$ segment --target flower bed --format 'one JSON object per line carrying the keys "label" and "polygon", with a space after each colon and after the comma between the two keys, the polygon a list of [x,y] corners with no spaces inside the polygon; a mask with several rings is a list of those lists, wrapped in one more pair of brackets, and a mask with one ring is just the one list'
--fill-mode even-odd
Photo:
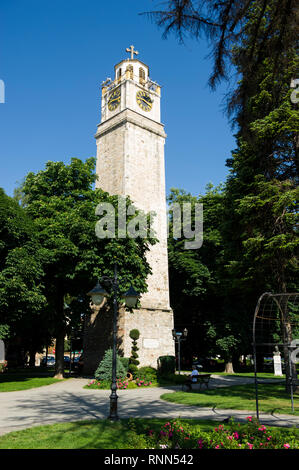
{"label": "flower bed", "polygon": [[[152,382],[143,380],[138,378],[136,380],[130,381],[126,378],[127,379],[119,379],[118,377],[117,382],[117,389],[123,389],[121,390],[136,388],[152,386]],[[89,382],[85,388],[98,389],[110,389],[111,385],[111,382],[106,381],[102,381],[94,379]]]}
{"label": "flower bed", "polygon": [[179,420],[176,420],[165,423],[159,432],[151,430],[148,431],[149,448],[180,449],[281,449],[299,449],[299,433],[295,430],[267,429],[265,425],[260,425],[258,421],[254,418],[248,416],[246,424],[235,423],[232,419],[227,425],[219,425],[211,432],[205,432],[195,431],[187,425],[182,426]]}

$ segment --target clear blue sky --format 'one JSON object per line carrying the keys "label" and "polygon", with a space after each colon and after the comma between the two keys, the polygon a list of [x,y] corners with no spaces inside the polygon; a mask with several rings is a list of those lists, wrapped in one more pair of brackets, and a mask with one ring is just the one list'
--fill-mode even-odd
{"label": "clear blue sky", "polygon": [[100,0],[0,0],[0,77],[6,84],[6,102],[0,105],[0,184],[9,196],[29,171],[40,171],[48,160],[69,162],[72,156],[85,159],[96,154],[95,131],[100,119],[100,85],[107,76],[113,76],[113,66],[128,56],[124,49],[133,44],[140,53],[138,58],[150,66],[150,77],[162,85],[162,119],[167,135],[165,151],[166,163],[166,188],[178,187],[195,194],[204,192],[206,184],[210,182],[216,185],[224,181],[228,172],[224,162],[236,144],[227,119],[223,113],[222,106],[226,85],[222,85],[214,93],[209,90],[207,83],[211,69],[211,62],[206,57],[208,50],[204,39],[200,42],[188,40],[187,45],[180,45],[173,36],[163,41],[161,29],[138,13],[151,10],[156,2],[149,0],[116,0],[108,2]]}

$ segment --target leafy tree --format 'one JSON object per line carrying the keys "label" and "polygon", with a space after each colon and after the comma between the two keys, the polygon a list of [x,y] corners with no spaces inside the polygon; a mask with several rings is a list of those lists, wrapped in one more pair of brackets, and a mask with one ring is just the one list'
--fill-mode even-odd
{"label": "leafy tree", "polygon": [[[23,199],[26,212],[35,222],[38,241],[43,248],[43,256],[45,292],[47,299],[49,320],[53,327],[53,333],[56,340],[56,377],[62,377],[64,368],[64,339],[70,327],[79,316],[89,311],[89,300],[86,295],[96,279],[103,275],[112,276],[114,263],[122,266],[122,275],[140,292],[145,292],[147,288],[145,280],[151,269],[146,260],[146,253],[149,243],[155,241],[147,239],[115,238],[100,239],[95,236],[95,227],[97,220],[95,210],[100,202],[108,202],[115,206],[117,219],[118,198],[93,187],[96,178],[94,158],[87,159],[86,162],[73,158],[68,166],[61,162],[47,162],[45,170],[35,173],[28,173],[23,186]],[[73,300],[66,307],[66,299],[69,295]],[[126,205],[131,202],[127,198]]]}
{"label": "leafy tree", "polygon": [[40,326],[45,323],[44,311],[46,301],[43,291],[43,279],[42,254],[36,236],[34,223],[26,213],[17,203],[14,199],[8,196],[0,188],[0,296],[1,330],[5,336],[8,348],[13,343],[14,339],[18,338],[19,347],[31,350],[31,357],[35,356],[35,352],[43,346],[43,339]]}
{"label": "leafy tree", "polygon": [[[204,232],[203,243],[200,249],[185,249],[185,241],[183,235],[169,238],[169,256],[170,292],[171,304],[175,313],[175,327],[180,328],[188,327],[189,332],[187,341],[182,344],[183,354],[205,356],[220,354],[229,363],[230,371],[232,371],[232,357],[237,355],[240,348],[245,346],[240,340],[240,319],[227,304],[226,297],[228,288],[223,256],[224,244],[222,233],[225,192],[221,186],[216,188],[209,184],[206,189],[206,194],[196,197],[182,190],[172,189],[168,199],[171,208],[173,203],[181,206],[189,202],[194,210],[195,204],[203,204],[203,222]],[[173,233],[173,213],[170,217],[170,233]],[[192,224],[195,213],[192,209]],[[185,223],[181,219],[181,227]]]}

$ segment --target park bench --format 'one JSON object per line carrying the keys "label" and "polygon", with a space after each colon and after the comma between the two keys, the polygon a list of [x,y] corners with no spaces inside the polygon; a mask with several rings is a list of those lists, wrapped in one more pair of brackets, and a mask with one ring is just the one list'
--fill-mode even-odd
{"label": "park bench", "polygon": [[204,374],[202,373],[198,375],[193,378],[196,378],[196,382],[192,382],[184,383],[182,386],[182,390],[184,391],[188,391],[193,389],[191,388],[199,384],[201,390],[202,385],[205,385],[207,389],[209,385],[209,379],[210,381],[211,374]]}

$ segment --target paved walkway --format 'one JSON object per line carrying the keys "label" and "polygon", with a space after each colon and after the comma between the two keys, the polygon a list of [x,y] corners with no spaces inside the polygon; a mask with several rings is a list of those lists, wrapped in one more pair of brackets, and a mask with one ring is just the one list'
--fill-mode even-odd
{"label": "paved walkway", "polygon": [[[110,390],[92,390],[83,388],[89,381],[88,379],[74,378],[66,381],[51,385],[24,391],[0,393],[0,435],[16,430],[28,428],[33,426],[73,421],[108,418]],[[254,411],[221,410],[210,408],[204,408],[172,403],[161,400],[160,396],[164,393],[171,392],[182,388],[176,387],[154,388],[122,390],[118,390],[118,413],[121,418],[137,417],[148,418],[158,417],[167,419],[176,418],[210,419],[221,421],[229,416],[233,416],[240,421],[246,420],[247,416],[254,415]],[[268,415],[261,413],[260,420],[263,424],[289,427],[294,426],[299,427],[299,417],[288,415]],[[252,383],[253,379],[236,378],[216,376],[212,376],[210,383],[212,388],[245,383]]]}

